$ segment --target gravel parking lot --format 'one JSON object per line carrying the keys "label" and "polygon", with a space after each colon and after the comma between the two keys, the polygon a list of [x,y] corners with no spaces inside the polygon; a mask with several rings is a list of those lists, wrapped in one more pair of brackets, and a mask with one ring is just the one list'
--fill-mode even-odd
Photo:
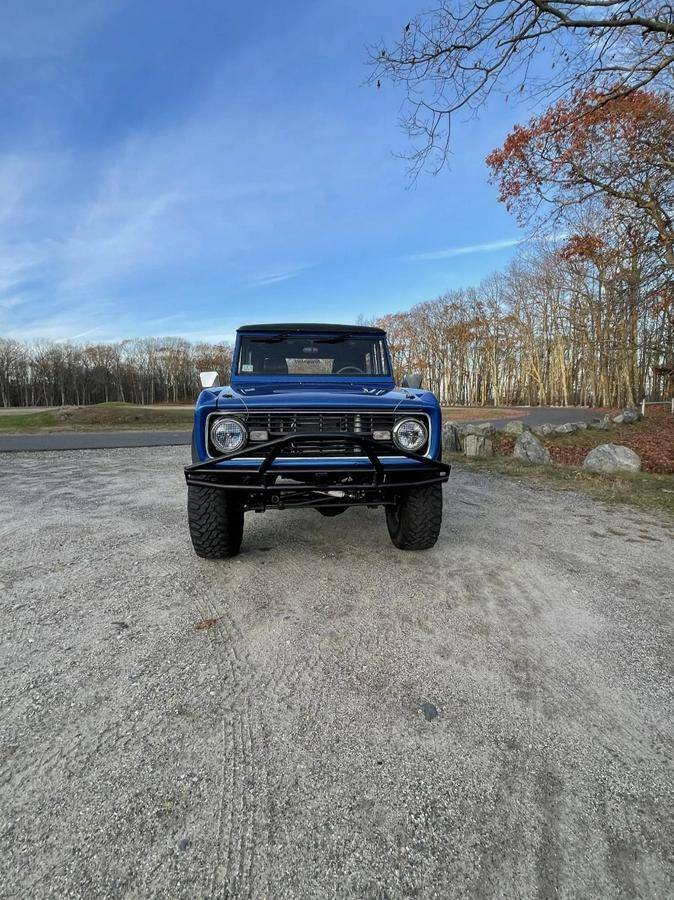
{"label": "gravel parking lot", "polygon": [[185,518],[184,447],[8,455],[2,460],[0,591],[0,897],[664,897],[671,894],[673,830],[671,631],[674,576],[674,526],[666,519],[485,475],[454,472],[446,489],[445,523],[438,547],[421,555],[397,551],[389,541],[382,511],[352,510],[332,520],[310,511],[248,515],[242,556],[222,563],[203,562],[192,554]]}

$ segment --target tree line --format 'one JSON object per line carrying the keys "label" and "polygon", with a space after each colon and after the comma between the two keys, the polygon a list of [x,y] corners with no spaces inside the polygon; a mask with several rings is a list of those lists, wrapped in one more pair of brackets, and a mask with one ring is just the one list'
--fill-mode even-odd
{"label": "tree line", "polygon": [[183,339],[168,337],[86,345],[70,342],[46,342],[24,343],[9,339],[0,339],[0,401],[3,406],[40,406],[81,405],[115,401],[142,404],[193,401],[199,390],[198,372],[217,370],[226,383],[231,366],[231,345],[227,343],[191,343]]}
{"label": "tree line", "polygon": [[[659,248],[648,243],[642,232],[595,209],[593,223],[603,214],[605,237],[600,241],[581,236],[583,221],[578,221],[578,234],[558,240],[556,247],[545,241],[527,247],[504,271],[496,272],[474,287],[454,290],[402,312],[393,312],[371,321],[387,330],[397,384],[406,372],[421,371],[425,386],[435,392],[443,404],[540,404],[620,406],[668,396],[670,385],[662,369],[674,360],[674,293],[670,271]],[[216,369],[227,384],[233,352],[230,343],[193,343],[177,338],[149,338],[104,344],[26,343],[0,338],[0,401],[3,406],[75,405],[111,401],[146,404],[193,401],[199,390],[198,372]]]}
{"label": "tree line", "polygon": [[559,250],[544,245],[523,252],[505,271],[494,273],[476,287],[450,291],[433,300],[421,303],[408,311],[381,316],[376,323],[387,329],[397,384],[409,371],[421,371],[425,384],[446,405],[508,404],[621,406],[637,403],[641,398],[660,399],[669,395],[669,382],[661,367],[674,357],[674,327],[671,282],[644,249],[625,247],[619,254],[608,256],[598,247],[565,243]]}

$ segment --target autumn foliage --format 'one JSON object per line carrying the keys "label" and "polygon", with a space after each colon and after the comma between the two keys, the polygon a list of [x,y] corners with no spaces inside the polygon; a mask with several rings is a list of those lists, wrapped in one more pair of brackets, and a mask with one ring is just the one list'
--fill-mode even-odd
{"label": "autumn foliage", "polygon": [[523,224],[531,222],[537,215],[562,216],[570,209],[597,200],[609,211],[643,230],[659,247],[668,266],[674,269],[674,226],[672,220],[674,205],[674,106],[669,96],[637,91],[618,98],[595,91],[576,92],[570,100],[561,100],[525,126],[516,125],[501,148],[493,151],[486,159],[499,189],[499,197]]}

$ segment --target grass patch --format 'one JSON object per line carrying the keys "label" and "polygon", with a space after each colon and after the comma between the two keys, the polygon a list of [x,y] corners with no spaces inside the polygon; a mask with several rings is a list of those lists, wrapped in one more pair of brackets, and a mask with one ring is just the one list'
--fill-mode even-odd
{"label": "grass patch", "polygon": [[54,431],[64,432],[73,431],[139,430],[153,430],[190,429],[193,421],[193,411],[189,409],[174,409],[169,407],[145,408],[127,404],[114,402],[82,407],[69,407],[62,410],[47,410],[34,413],[4,415],[0,416],[0,433],[34,433]]}
{"label": "grass patch", "polygon": [[581,468],[560,465],[542,466],[531,465],[511,457],[500,457],[469,459],[459,454],[450,454],[445,458],[471,471],[485,471],[517,478],[557,490],[582,492],[602,502],[625,504],[644,509],[657,509],[674,517],[674,475],[666,475],[647,473],[603,475],[589,472]]}
{"label": "grass patch", "polygon": [[41,411],[28,413],[4,414],[0,416],[0,432],[17,432],[32,431],[43,428],[49,428],[58,424],[55,414],[50,411]]}

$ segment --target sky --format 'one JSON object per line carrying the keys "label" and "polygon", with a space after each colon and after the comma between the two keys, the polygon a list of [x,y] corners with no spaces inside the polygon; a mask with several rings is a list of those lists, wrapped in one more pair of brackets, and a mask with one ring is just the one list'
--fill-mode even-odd
{"label": "sky", "polygon": [[402,95],[386,83],[379,90],[367,85],[366,45],[393,38],[420,7],[420,0],[263,0],[257,3],[217,0],[2,0],[0,16],[0,337],[98,342],[153,335],[179,335],[192,340],[227,340],[239,324],[270,321],[352,321],[404,309],[456,287],[472,284],[510,260],[524,236],[489,185],[484,159],[523,115],[496,96],[478,119],[459,116],[453,123],[454,145],[449,167],[438,176],[424,175],[411,184],[401,154],[409,147],[397,121]]}

